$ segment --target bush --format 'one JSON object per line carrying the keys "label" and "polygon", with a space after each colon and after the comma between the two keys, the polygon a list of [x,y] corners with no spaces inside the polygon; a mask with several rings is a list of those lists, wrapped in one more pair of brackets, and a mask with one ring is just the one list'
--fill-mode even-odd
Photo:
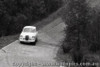
{"label": "bush", "polygon": [[82,51],[75,50],[71,52],[72,60],[76,63],[80,64],[83,58],[83,56],[84,56]]}
{"label": "bush", "polygon": [[87,5],[86,0],[68,0],[68,4],[65,14],[66,12],[65,16],[66,14],[65,19],[66,20],[65,24],[69,26],[65,29],[66,38],[65,36],[65,38],[62,45],[64,52],[71,53],[73,60],[75,63],[80,63],[82,59],[84,54],[83,53],[84,50],[81,49],[84,44],[87,44],[84,42],[87,42],[86,35],[85,37],[86,33],[87,24],[91,23],[90,22],[89,19],[90,21],[90,15],[89,10],[90,12],[90,7]]}
{"label": "bush", "polygon": [[68,6],[66,10],[67,11],[66,14],[66,19],[65,17],[66,21],[65,24],[68,25],[68,26],[65,31],[66,36],[64,40],[64,45],[66,46],[70,45],[68,46],[72,46],[72,48],[76,48],[80,46],[82,44],[81,41],[85,38],[86,30],[86,26],[89,22],[90,18],[89,20],[89,13],[88,15],[89,9],[87,5],[85,0],[69,0],[68,3],[69,1]]}
{"label": "bush", "polygon": [[[65,38],[62,45],[63,51],[66,53],[71,53],[72,57],[74,62],[80,63],[82,60],[83,58],[83,61],[87,61],[86,60],[90,62],[90,61],[94,62],[99,60],[94,58],[95,57],[89,56],[87,59],[84,55],[89,52],[97,53],[95,52],[100,51],[100,29],[99,31],[100,27],[100,11],[97,9],[89,7],[89,6],[86,2],[86,0],[68,0],[68,7],[67,5],[66,10],[64,18],[66,22],[64,23],[68,26],[67,27],[65,30],[66,37]],[[94,67],[96,67],[95,65]],[[87,60],[88,59],[90,60]]]}
{"label": "bush", "polygon": [[[84,65],[81,67],[100,67],[98,66],[100,62],[99,60],[100,58],[98,55],[92,54],[87,54],[85,55],[84,56],[82,60],[82,63],[89,63],[89,65]],[[93,66],[93,64],[94,64],[94,65]]]}

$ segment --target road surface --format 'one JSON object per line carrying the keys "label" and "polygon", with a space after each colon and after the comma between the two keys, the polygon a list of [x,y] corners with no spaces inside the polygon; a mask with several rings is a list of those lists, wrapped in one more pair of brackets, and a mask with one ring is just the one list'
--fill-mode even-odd
{"label": "road surface", "polygon": [[12,43],[7,46],[6,46],[0,50],[0,67],[60,67],[58,66],[48,66],[51,65],[56,65],[56,57],[57,51],[60,45],[60,43],[64,37],[64,31],[63,31],[65,27],[65,25],[61,18],[57,18],[57,19],[45,26],[39,30],[38,39],[38,43],[37,41],[36,45],[28,44],[20,44],[18,40],[16,40],[16,41]]}

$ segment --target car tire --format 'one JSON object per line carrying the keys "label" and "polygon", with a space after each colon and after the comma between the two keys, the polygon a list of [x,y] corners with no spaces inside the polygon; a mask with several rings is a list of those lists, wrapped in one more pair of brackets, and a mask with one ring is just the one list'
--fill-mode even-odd
{"label": "car tire", "polygon": [[24,42],[20,41],[21,44],[24,44],[22,43]]}
{"label": "car tire", "polygon": [[38,40],[37,37],[34,43],[33,41],[33,43],[34,44],[35,46]]}
{"label": "car tire", "polygon": [[35,42],[39,41],[38,40],[38,38],[36,38]]}

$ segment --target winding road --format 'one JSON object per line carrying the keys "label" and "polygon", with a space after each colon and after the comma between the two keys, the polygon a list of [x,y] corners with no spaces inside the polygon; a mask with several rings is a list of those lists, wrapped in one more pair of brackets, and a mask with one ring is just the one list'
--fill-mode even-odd
{"label": "winding road", "polygon": [[[39,30],[38,39],[38,43],[37,41],[36,45],[28,44],[20,44],[18,40],[15,41],[7,46],[6,46],[0,50],[0,67],[58,67],[60,66],[56,66],[56,57],[57,51],[59,49],[60,43],[63,39],[64,37],[64,31],[65,25],[62,19],[60,18],[58,18],[56,19],[50,23],[43,27]],[[49,66],[54,64],[55,66]]]}

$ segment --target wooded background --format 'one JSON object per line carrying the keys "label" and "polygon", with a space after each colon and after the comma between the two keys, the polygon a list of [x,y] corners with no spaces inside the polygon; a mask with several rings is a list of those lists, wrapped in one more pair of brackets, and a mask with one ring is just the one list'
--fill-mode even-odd
{"label": "wooded background", "polygon": [[60,6],[61,8],[62,2],[62,0],[0,0],[0,37],[2,36],[6,36],[15,34],[21,32],[21,31],[23,27],[23,26],[36,23],[36,21],[38,21],[46,17],[50,14],[57,10]]}

